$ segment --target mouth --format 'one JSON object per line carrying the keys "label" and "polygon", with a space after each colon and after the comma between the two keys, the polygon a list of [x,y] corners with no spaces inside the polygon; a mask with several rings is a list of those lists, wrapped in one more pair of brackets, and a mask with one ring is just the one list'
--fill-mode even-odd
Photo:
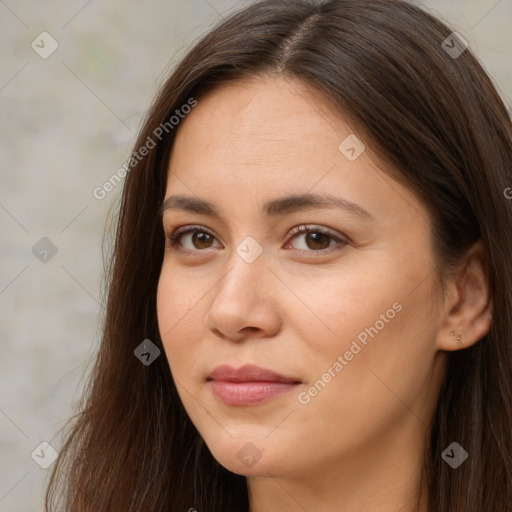
{"label": "mouth", "polygon": [[248,406],[262,403],[287,393],[295,389],[299,385],[303,383],[298,379],[284,376],[272,371],[252,365],[247,364],[237,369],[235,369],[227,365],[223,365],[214,369],[208,377],[207,381],[215,397],[226,405],[237,406]]}

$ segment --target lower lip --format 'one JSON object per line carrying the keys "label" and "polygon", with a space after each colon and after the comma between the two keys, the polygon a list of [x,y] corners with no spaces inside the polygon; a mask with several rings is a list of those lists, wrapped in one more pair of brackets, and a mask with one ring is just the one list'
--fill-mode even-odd
{"label": "lower lip", "polygon": [[291,391],[297,387],[298,383],[266,382],[238,382],[216,381],[209,381],[214,395],[221,401],[228,405],[248,406],[258,404],[266,401]]}

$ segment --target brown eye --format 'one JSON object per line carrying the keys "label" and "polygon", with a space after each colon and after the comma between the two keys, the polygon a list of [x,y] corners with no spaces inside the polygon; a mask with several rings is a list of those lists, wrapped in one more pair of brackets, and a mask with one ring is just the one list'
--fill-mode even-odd
{"label": "brown eye", "polygon": [[[344,246],[348,243],[339,237],[323,229],[312,226],[310,228],[304,225],[293,229],[291,233],[293,235],[292,240],[303,238],[304,242],[302,247],[294,247],[297,249],[308,252],[322,254],[330,252],[331,242],[339,242],[332,245]],[[294,248],[291,241],[284,248]]]}
{"label": "brown eye", "polygon": [[324,249],[330,246],[330,239],[333,239],[330,236],[320,232],[311,232],[306,234],[305,238],[307,246],[312,249]]}
{"label": "brown eye", "polygon": [[192,237],[191,239],[193,244],[195,248],[202,249],[207,248],[209,247],[211,243],[213,238],[209,234],[204,232],[197,231],[192,233]]}
{"label": "brown eye", "polygon": [[[193,226],[185,228],[181,228],[177,230],[167,238],[169,245],[173,248],[179,245],[179,250],[188,251],[201,250],[210,248],[215,238],[210,232],[199,226]],[[183,247],[182,239],[186,237],[186,235],[191,235],[190,244],[191,242],[191,247]]]}

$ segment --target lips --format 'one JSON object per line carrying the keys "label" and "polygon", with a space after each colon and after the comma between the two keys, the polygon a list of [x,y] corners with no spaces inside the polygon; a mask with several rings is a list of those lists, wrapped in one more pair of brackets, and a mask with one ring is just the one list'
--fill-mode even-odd
{"label": "lips", "polygon": [[222,365],[214,369],[210,374],[207,379],[213,393],[219,400],[228,405],[246,406],[253,405],[266,401],[286,393],[296,388],[302,382],[298,379],[284,376],[272,371],[249,364],[247,364],[237,369],[226,365]]}
{"label": "lips", "polygon": [[289,378],[271,371],[251,364],[247,364],[237,369],[236,369],[228,365],[222,365],[215,368],[208,377],[208,380],[213,380],[231,382],[269,382],[292,383],[296,383],[301,382],[297,379],[293,378]]}

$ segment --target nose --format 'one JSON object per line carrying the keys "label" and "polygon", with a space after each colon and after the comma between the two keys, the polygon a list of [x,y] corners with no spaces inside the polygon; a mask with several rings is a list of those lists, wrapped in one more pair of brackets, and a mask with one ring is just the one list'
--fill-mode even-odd
{"label": "nose", "polygon": [[280,287],[285,291],[282,285],[268,265],[264,250],[254,261],[248,262],[234,250],[232,256],[227,263],[228,269],[214,288],[211,295],[211,302],[205,320],[205,327],[218,338],[238,342],[250,337],[266,338],[274,336],[281,328],[281,317],[278,298],[280,294]]}

